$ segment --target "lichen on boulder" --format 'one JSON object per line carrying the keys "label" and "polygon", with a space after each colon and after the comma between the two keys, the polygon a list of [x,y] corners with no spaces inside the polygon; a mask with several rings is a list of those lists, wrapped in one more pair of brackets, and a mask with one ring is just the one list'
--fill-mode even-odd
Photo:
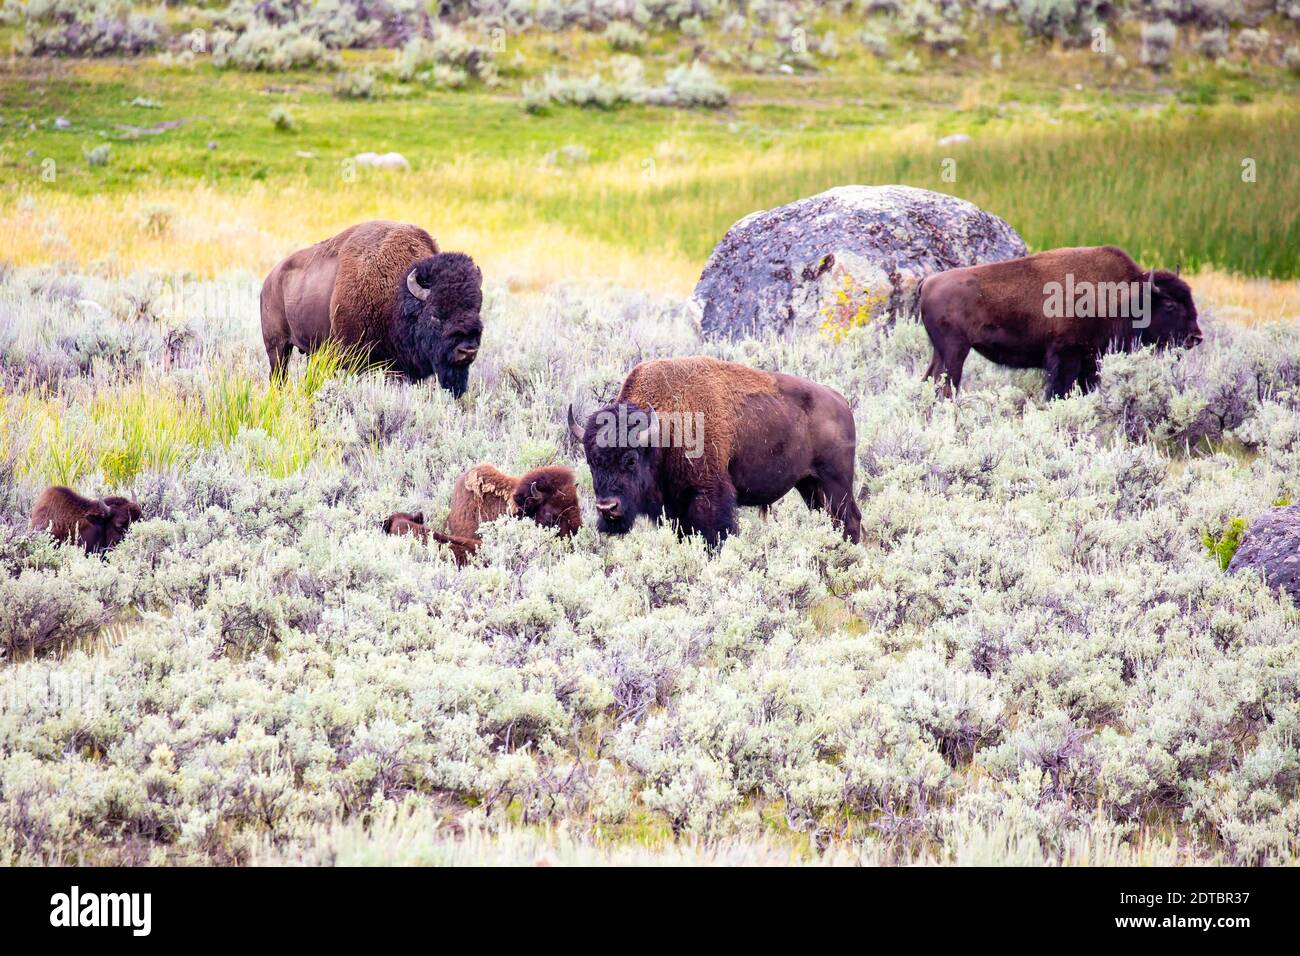
{"label": "lichen on boulder", "polygon": [[1250,525],[1229,565],[1228,572],[1233,573],[1250,568],[1259,570],[1270,587],[1279,588],[1289,593],[1295,603],[1300,606],[1300,504],[1272,509],[1254,520]]}

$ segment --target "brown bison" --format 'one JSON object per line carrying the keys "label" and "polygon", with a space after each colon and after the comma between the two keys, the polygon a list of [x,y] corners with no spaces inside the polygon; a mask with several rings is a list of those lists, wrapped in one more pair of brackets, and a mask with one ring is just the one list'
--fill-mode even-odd
{"label": "brown bison", "polygon": [[628,532],[639,515],[675,521],[682,533],[701,533],[711,547],[736,530],[737,505],[768,506],[796,487],[809,507],[827,510],[849,540],[859,541],[861,517],[852,494],[856,443],[854,418],[846,400],[832,389],[795,376],[762,371],[704,356],[648,361],[637,366],[628,375],[616,401],[595,411],[580,428],[569,409],[569,426],[574,439],[582,444],[593,476],[601,532],[619,534]]}
{"label": "brown bison", "polygon": [[480,542],[477,538],[463,538],[450,535],[428,528],[424,523],[424,517],[422,511],[413,514],[398,512],[391,515],[383,524],[384,533],[392,535],[411,535],[427,545],[431,541],[445,545],[451,548],[457,565],[462,566],[468,562],[470,556],[476,552]]}
{"label": "brown bison", "polygon": [[467,388],[469,367],[478,353],[481,337],[482,274],[469,256],[458,253],[441,253],[432,237],[418,226],[374,220],[351,227],[333,237],[290,255],[271,270],[261,290],[261,327],[273,381],[284,377],[293,348],[308,354],[328,340],[358,349],[367,361],[389,365],[416,382],[434,374],[441,385],[459,397]]}
{"label": "brown bison", "polygon": [[477,537],[479,525],[506,514],[528,518],[545,527],[554,527],[565,537],[575,534],[582,523],[573,469],[561,466],[549,466],[533,469],[518,477],[506,475],[490,464],[479,464],[467,470],[455,482],[447,525],[450,534],[465,537]]}
{"label": "brown bison", "polygon": [[105,552],[120,543],[132,522],[142,518],[140,506],[135,502],[120,496],[110,496],[103,499],[89,499],[66,487],[53,485],[43,491],[35,503],[30,521],[30,530],[48,532],[56,541],[80,543],[88,554]]}
{"label": "brown bison", "polygon": [[964,362],[971,348],[991,361],[1017,368],[1045,368],[1047,398],[1066,396],[1077,382],[1085,393],[1097,385],[1099,358],[1109,350],[1129,350],[1146,345],[1192,347],[1202,340],[1190,287],[1175,273],[1162,270],[1143,271],[1126,252],[1115,246],[1057,249],[1022,258],[950,270],[927,277],[920,290],[920,316],[935,350],[926,376],[942,384],[945,397],[960,387]]}
{"label": "brown bison", "polygon": [[545,527],[555,528],[563,536],[573,536],[581,526],[581,516],[573,470],[563,466],[550,466],[533,469],[517,478],[505,474],[489,464],[479,464],[464,472],[455,483],[446,534],[425,527],[423,513],[394,513],[383,524],[386,534],[413,534],[426,543],[431,540],[451,547],[458,563],[463,565],[476,550],[481,542],[478,534],[479,525],[505,515],[527,518]]}

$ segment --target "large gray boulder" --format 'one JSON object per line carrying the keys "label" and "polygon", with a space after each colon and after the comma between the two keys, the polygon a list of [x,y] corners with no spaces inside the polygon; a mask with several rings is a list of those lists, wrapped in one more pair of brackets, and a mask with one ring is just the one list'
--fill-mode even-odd
{"label": "large gray boulder", "polygon": [[1296,604],[1300,606],[1300,505],[1274,508],[1254,520],[1245,534],[1228,568],[1230,574],[1249,568],[1258,569],[1271,587],[1280,588],[1288,592]]}
{"label": "large gray boulder", "polygon": [[920,280],[937,271],[1024,256],[1027,251],[1023,240],[1006,222],[966,201],[925,189],[895,186],[843,186],[774,209],[753,213],[733,225],[710,255],[691,302],[704,336],[733,338],[765,334],[802,335],[824,327],[833,330],[915,312]]}

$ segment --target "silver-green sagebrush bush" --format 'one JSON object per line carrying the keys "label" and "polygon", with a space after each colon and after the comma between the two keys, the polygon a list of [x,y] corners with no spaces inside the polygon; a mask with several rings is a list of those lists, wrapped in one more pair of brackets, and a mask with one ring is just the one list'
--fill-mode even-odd
{"label": "silver-green sagebrush bush", "polygon": [[[1253,574],[1226,575],[1200,540],[1300,493],[1300,346],[1296,326],[1230,327],[1203,306],[1206,343],[1192,351],[1108,356],[1096,393],[1044,404],[1040,376],[971,360],[960,397],[945,403],[921,379],[930,345],[915,321],[859,328],[842,340],[700,342],[681,303],[605,287],[561,286],[536,299],[487,288],[484,345],[465,397],[317,358],[277,391],[268,389],[250,275],[193,284],[179,297],[156,277],[100,278],[17,269],[0,278],[0,369],[5,381],[0,473],[0,862],[343,862],[359,860],[639,859],[653,847],[682,862],[1293,862],[1300,837],[1300,612]],[[454,477],[479,460],[516,472],[553,461],[576,463],[585,514],[593,514],[590,477],[563,425],[569,402],[582,414],[609,399],[637,360],[699,352],[807,376],[841,390],[855,409],[863,544],[853,545],[795,498],[742,518],[741,532],[711,556],[701,543],[646,524],[618,539],[585,528],[570,542],[526,521],[489,524],[478,558],[459,570],[448,553],[379,530],[392,510],[421,510],[435,527],[447,514]],[[102,560],[26,533],[34,496],[59,474],[85,492],[132,494],[146,517]]]}

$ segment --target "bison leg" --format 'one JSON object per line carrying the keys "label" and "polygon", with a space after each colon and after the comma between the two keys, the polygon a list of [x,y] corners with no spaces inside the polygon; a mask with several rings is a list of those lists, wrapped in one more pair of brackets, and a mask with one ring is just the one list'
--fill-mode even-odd
{"label": "bison leg", "polygon": [[819,480],[812,476],[799,480],[795,486],[810,510],[825,509],[827,501],[825,493]]}
{"label": "bison leg", "polygon": [[[944,398],[951,398],[954,389],[959,388],[965,360],[972,346],[960,332],[922,304],[922,322],[934,349],[934,354],[925,376],[942,385],[940,391]],[[946,372],[947,381],[942,380]]]}
{"label": "bison leg", "polygon": [[270,366],[270,380],[272,384],[281,384],[287,379],[287,368],[293,347],[292,343],[287,339],[267,338],[264,342]]}
{"label": "bison leg", "polygon": [[1083,357],[1078,381],[1083,394],[1087,394],[1095,389],[1099,381],[1098,357],[1092,352]]}
{"label": "bison leg", "polygon": [[938,382],[942,374],[943,368],[943,364],[942,357],[938,349],[934,347],[932,358],[923,378],[933,381]]}
{"label": "bison leg", "polygon": [[951,398],[955,390],[960,389],[965,361],[971,348],[970,344],[963,340],[956,342],[946,342],[937,349],[941,352],[941,359],[946,377],[941,390],[944,398]]}
{"label": "bison leg", "polygon": [[710,548],[716,548],[728,535],[737,532],[736,512],[737,496],[735,488],[728,483],[719,483],[705,490],[697,492],[686,507],[679,526],[683,534],[701,533]]}
{"label": "bison leg", "polygon": [[1081,357],[1077,353],[1051,350],[1047,354],[1045,364],[1046,379],[1045,388],[1045,396],[1048,400],[1066,397],[1073,389],[1080,377],[1082,365]]}
{"label": "bison leg", "polygon": [[808,477],[795,484],[810,510],[821,510],[829,513],[834,524],[840,528],[846,539],[856,543],[860,541],[861,516],[852,492],[852,471],[850,466],[846,476],[834,474],[822,478]]}

